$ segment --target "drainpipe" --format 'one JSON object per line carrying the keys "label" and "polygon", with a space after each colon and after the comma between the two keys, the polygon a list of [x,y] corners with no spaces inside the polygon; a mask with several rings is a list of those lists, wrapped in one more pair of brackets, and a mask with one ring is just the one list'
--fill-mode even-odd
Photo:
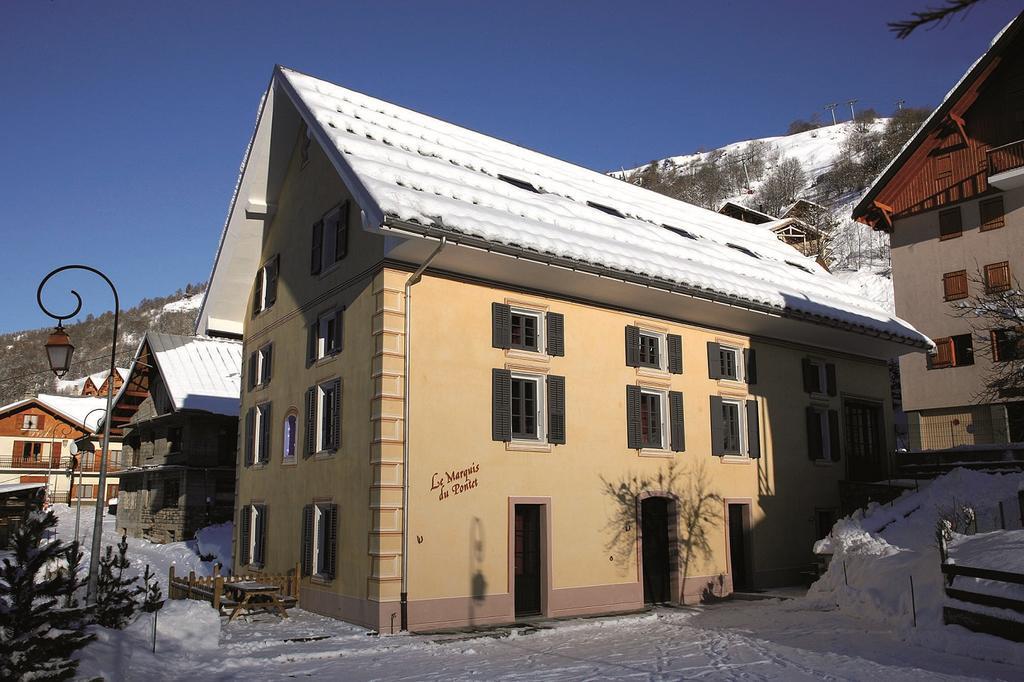
{"label": "drainpipe", "polygon": [[420,279],[426,269],[446,245],[446,237],[442,236],[437,247],[405,283],[404,294],[405,309],[404,320],[403,431],[403,469],[402,492],[403,514],[402,543],[402,569],[400,603],[400,627],[403,631],[408,630],[408,549],[409,527],[409,479],[410,407],[410,363],[411,341],[411,289]]}

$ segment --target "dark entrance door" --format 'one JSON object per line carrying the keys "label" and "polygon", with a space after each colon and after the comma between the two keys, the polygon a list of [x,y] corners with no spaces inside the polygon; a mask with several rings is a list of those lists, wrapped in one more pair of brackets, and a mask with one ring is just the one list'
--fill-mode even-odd
{"label": "dark entrance door", "polygon": [[728,504],[729,544],[733,590],[738,591],[750,589],[747,560],[747,535],[745,529],[745,514],[747,505],[741,504]]}
{"label": "dark entrance door", "polygon": [[644,599],[645,603],[664,603],[671,601],[670,572],[669,505],[667,498],[657,497],[643,499],[641,504],[643,579]]}
{"label": "dark entrance door", "polygon": [[516,616],[537,614],[541,613],[541,548],[540,505],[515,505],[514,570],[515,610]]}
{"label": "dark entrance door", "polygon": [[844,404],[844,427],[846,439],[846,451],[848,455],[848,478],[853,481],[869,482],[883,479],[888,476],[884,447],[881,410],[878,404],[848,400]]}

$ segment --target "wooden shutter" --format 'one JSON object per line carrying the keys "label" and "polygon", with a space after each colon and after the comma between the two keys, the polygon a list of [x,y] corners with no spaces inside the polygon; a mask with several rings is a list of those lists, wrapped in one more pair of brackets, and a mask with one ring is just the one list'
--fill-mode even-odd
{"label": "wooden shutter", "polygon": [[565,444],[566,440],[565,407],[565,379],[561,376],[549,375],[546,380],[547,388],[548,428],[548,442],[554,444]]}
{"label": "wooden shutter", "polygon": [[246,414],[245,425],[244,460],[245,466],[251,466],[253,462],[254,424],[254,408],[249,408]]}
{"label": "wooden shutter", "polygon": [[979,206],[981,222],[980,230],[985,231],[1002,227],[1005,225],[1003,198],[999,196],[980,202]]}
{"label": "wooden shutter", "polygon": [[497,348],[507,349],[511,347],[511,309],[509,305],[493,302],[492,305],[492,347]]}
{"label": "wooden shutter", "polygon": [[239,514],[239,528],[238,537],[239,549],[238,554],[240,566],[245,566],[249,564],[251,559],[250,555],[251,523],[252,505],[245,505],[241,507]]}
{"label": "wooden shutter", "polygon": [[1008,261],[1004,261],[999,263],[991,264],[985,266],[985,285],[986,293],[990,294],[1005,291],[1011,288],[1011,284]]}
{"label": "wooden shutter", "polygon": [[835,364],[831,363],[826,363],[825,367],[826,379],[826,391],[829,396],[837,396],[837,373]]}
{"label": "wooden shutter", "polygon": [[253,305],[253,315],[254,315],[262,310],[263,294],[263,268],[259,268],[257,271],[254,284]]}
{"label": "wooden shutter", "polygon": [[720,344],[713,342],[707,342],[708,366],[708,376],[712,379],[722,379],[721,367]]}
{"label": "wooden shutter", "polygon": [[327,509],[326,543],[325,551],[326,555],[324,564],[326,577],[332,580],[336,575],[337,551],[338,517],[338,508],[336,504],[330,504]]}
{"label": "wooden shutter", "polygon": [[322,220],[313,224],[312,233],[311,266],[311,274],[315,275],[321,273],[323,248],[323,232],[324,226]]}
{"label": "wooden shutter", "polygon": [[639,367],[640,362],[639,358],[640,352],[640,335],[639,328],[635,326],[625,326],[625,351],[626,365],[632,367]]}
{"label": "wooden shutter", "polygon": [[821,419],[819,409],[810,406],[805,409],[806,419],[806,427],[808,446],[808,456],[810,460],[814,461],[822,459],[823,455],[823,436],[821,426]]}
{"label": "wooden shutter", "polygon": [[560,313],[549,312],[545,315],[547,338],[547,353],[552,356],[564,356],[565,352],[564,343],[564,316]]}
{"label": "wooden shutter", "polygon": [[346,201],[339,210],[337,220],[335,226],[335,247],[334,262],[339,261],[347,255],[348,221],[349,205]]}
{"label": "wooden shutter", "polygon": [[342,399],[342,385],[340,379],[336,379],[333,383],[333,410],[331,427],[332,441],[332,449],[336,450],[340,448],[341,442],[341,421]]}
{"label": "wooden shutter", "polygon": [[248,361],[248,390],[253,390],[257,383],[257,370],[258,366],[257,357],[257,351],[255,351],[250,354]]}
{"label": "wooden shutter", "polygon": [[683,398],[683,393],[676,391],[670,391],[668,395],[669,401],[670,437],[671,450],[677,452],[685,451],[684,399]]}
{"label": "wooden shutter", "polygon": [[939,212],[939,224],[940,240],[944,240],[961,236],[962,232],[962,221],[960,207]]}
{"label": "wooden shutter", "polygon": [[265,551],[267,527],[267,509],[266,505],[253,505],[257,509],[256,522],[254,532],[254,544],[252,560],[254,564],[261,566],[265,563]]}
{"label": "wooden shutter", "polygon": [[829,435],[830,441],[830,453],[832,461],[840,461],[841,455],[840,449],[841,445],[840,435],[839,414],[837,410],[831,409],[828,412]]}
{"label": "wooden shutter", "polygon": [[712,395],[710,398],[710,415],[711,437],[711,454],[715,456],[724,456],[724,430],[723,407],[723,401],[721,397]]}
{"label": "wooden shutter", "polygon": [[280,255],[275,255],[273,259],[266,265],[266,293],[265,300],[267,308],[271,307],[276,301],[277,286],[279,269]]}
{"label": "wooden shutter", "polygon": [[641,390],[639,386],[633,385],[626,385],[626,392],[627,424],[627,444],[630,449],[641,449],[643,446],[642,440],[641,407]]}
{"label": "wooden shutter", "polygon": [[307,457],[315,454],[316,444],[316,408],[317,402],[316,387],[311,387],[306,392],[305,435],[304,452]]}
{"label": "wooden shutter", "polygon": [[269,344],[264,348],[265,352],[263,362],[263,375],[260,380],[260,383],[265,384],[270,382],[272,374],[272,367],[273,345]]}
{"label": "wooden shutter", "polygon": [[965,270],[962,270],[943,274],[943,281],[944,300],[949,301],[962,299],[968,297],[968,278]]}
{"label": "wooden shutter", "polygon": [[947,337],[945,338],[934,339],[936,346],[936,352],[933,356],[929,356],[930,360],[930,366],[933,368],[942,368],[954,365],[954,348],[952,338]]}
{"label": "wooden shutter", "polygon": [[499,441],[511,442],[511,371],[502,369],[492,369],[492,440]]}
{"label": "wooden shutter", "polygon": [[269,462],[269,454],[271,427],[272,422],[271,409],[271,404],[267,403],[262,410],[260,421],[260,433],[259,462],[264,463]]}
{"label": "wooden shutter", "polygon": [[313,505],[305,505],[303,509],[302,518],[301,534],[302,556],[301,569],[303,577],[312,575],[313,545],[313,524],[314,512]]}
{"label": "wooden shutter", "polygon": [[753,459],[757,459],[761,457],[761,451],[758,404],[756,400],[748,400],[745,402],[746,414],[747,438],[747,448],[748,456]]}
{"label": "wooden shutter", "polygon": [[815,393],[820,391],[820,368],[807,358],[802,358],[802,374],[804,391],[807,393]]}
{"label": "wooden shutter", "polygon": [[683,374],[682,342],[681,336],[672,334],[667,334],[668,368],[669,372],[675,374]]}
{"label": "wooden shutter", "polygon": [[757,383],[757,376],[756,353],[755,348],[747,348],[743,350],[744,366],[744,375],[746,383],[750,385],[753,385]]}
{"label": "wooden shutter", "polygon": [[318,342],[319,320],[317,319],[308,327],[307,342],[307,367],[316,362],[317,358]]}
{"label": "wooden shutter", "polygon": [[333,345],[335,353],[341,352],[343,341],[343,328],[344,308],[340,308],[333,313],[334,317],[334,332]]}

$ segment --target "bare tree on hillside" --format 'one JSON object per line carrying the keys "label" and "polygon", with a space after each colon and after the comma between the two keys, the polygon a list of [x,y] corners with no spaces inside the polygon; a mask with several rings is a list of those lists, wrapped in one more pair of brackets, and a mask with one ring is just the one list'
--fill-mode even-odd
{"label": "bare tree on hillside", "polygon": [[984,371],[984,387],[974,398],[980,402],[999,402],[1024,396],[1024,294],[1018,280],[991,278],[987,280],[983,273],[979,272],[971,278],[971,291],[983,292],[953,303],[954,315],[969,321],[974,336],[975,356],[979,355],[980,350],[993,360]]}
{"label": "bare tree on hillside", "polygon": [[796,200],[799,194],[806,186],[806,175],[799,161],[791,157],[786,157],[769,173],[758,193],[758,202],[766,213],[777,216],[785,208]]}

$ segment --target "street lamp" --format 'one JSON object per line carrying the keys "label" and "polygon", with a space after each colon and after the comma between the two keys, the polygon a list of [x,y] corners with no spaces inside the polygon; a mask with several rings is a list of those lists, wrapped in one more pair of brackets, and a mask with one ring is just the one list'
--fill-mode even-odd
{"label": "street lamp", "polygon": [[45,344],[46,355],[51,369],[58,379],[66,375],[70,368],[74,346],[70,343],[70,338],[59,321],[57,326],[50,335]]}
{"label": "street lamp", "polygon": [[[73,350],[70,339],[62,326],[62,321],[76,316],[82,307],[82,298],[73,288],[71,293],[77,301],[73,311],[66,315],[57,315],[47,309],[42,300],[42,290],[53,276],[67,270],[83,270],[95,274],[104,280],[110,288],[114,298],[114,309],[109,378],[114,376],[118,335],[119,309],[119,296],[113,283],[104,273],[92,267],[78,264],[61,266],[47,274],[40,283],[37,292],[37,303],[42,311],[50,317],[58,321],[58,325],[45,344],[48,360],[54,375],[61,377],[68,371]],[[96,603],[99,561],[102,542],[102,524],[105,499],[107,464],[110,440],[110,431],[113,391],[108,389],[96,504],[96,510],[91,547],[86,602]]]}

